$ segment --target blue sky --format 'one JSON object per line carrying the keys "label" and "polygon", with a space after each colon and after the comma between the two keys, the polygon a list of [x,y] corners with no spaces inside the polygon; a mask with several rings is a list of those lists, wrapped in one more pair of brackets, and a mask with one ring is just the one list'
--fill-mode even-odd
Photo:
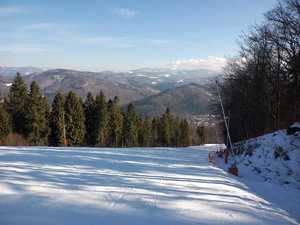
{"label": "blue sky", "polygon": [[122,70],[143,67],[163,67],[167,66],[188,67],[208,67],[217,68],[224,63],[224,57],[237,55],[238,46],[236,41],[242,31],[247,31],[250,26],[261,21],[263,13],[270,9],[276,4],[277,0],[124,0],[90,1],[26,0],[0,0],[0,66],[34,66],[48,68],[62,67],[67,68],[93,70],[101,70],[105,69]]}

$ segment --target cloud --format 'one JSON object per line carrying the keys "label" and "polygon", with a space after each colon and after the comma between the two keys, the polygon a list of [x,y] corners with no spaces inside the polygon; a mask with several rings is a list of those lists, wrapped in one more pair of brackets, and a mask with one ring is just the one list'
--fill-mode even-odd
{"label": "cloud", "polygon": [[[148,37],[137,35],[107,36],[103,35],[90,35],[87,33],[81,32],[78,26],[69,24],[59,23],[48,21],[42,21],[38,22],[24,25],[18,28],[19,33],[21,33],[25,36],[30,37],[34,34],[34,38],[39,40],[46,41],[54,41],[61,44],[74,43],[90,46],[117,48],[122,48],[120,49],[139,47],[146,48],[150,48],[157,47],[164,48],[169,46],[175,43],[174,40],[167,39],[154,37]],[[17,40],[21,39],[20,38],[20,34],[16,35]]]}
{"label": "cloud", "polygon": [[148,44],[152,46],[159,47],[166,47],[170,45],[170,44],[174,42],[174,41],[167,39],[162,39],[150,38],[146,38],[148,39],[144,39],[143,42],[146,44]]}
{"label": "cloud", "polygon": [[28,24],[18,28],[18,31],[24,35],[33,35],[34,39],[42,38],[44,40],[60,41],[65,42],[74,37],[78,35],[77,31],[77,27],[74,25],[50,22],[38,22],[36,23]]}
{"label": "cloud", "polygon": [[[131,38],[122,36],[89,36],[80,32],[77,26],[72,25],[50,22],[40,22],[38,23],[28,24],[21,27],[18,29],[24,34],[30,35],[34,34],[35,39],[40,38],[39,40],[46,41],[55,41],[56,44],[61,44],[74,43],[83,45],[94,46],[100,46],[116,48],[128,48],[135,47],[135,43]],[[19,35],[16,37],[20,37]]]}
{"label": "cloud", "polygon": [[195,58],[183,60],[177,60],[173,62],[171,62],[171,68],[174,69],[186,69],[190,70],[195,69],[205,69],[214,71],[218,72],[222,70],[222,69],[225,65],[227,61],[226,58],[220,57],[215,57],[209,56],[209,57],[205,59],[199,58]]}
{"label": "cloud", "polygon": [[26,25],[22,27],[21,28],[22,31],[34,32],[38,31],[39,32],[50,32],[53,34],[66,34],[74,31],[75,27],[76,26],[73,26],[62,24],[50,22],[38,22],[40,23],[35,23]]}
{"label": "cloud", "polygon": [[112,12],[113,14],[121,17],[126,18],[128,19],[133,17],[136,16],[137,12],[134,10],[126,8],[116,8],[112,10]]}
{"label": "cloud", "polygon": [[86,37],[78,37],[80,36],[76,37],[74,41],[77,41],[83,44],[94,45],[98,45],[110,47],[115,48],[130,48],[135,47],[135,44],[125,37],[114,37],[104,36]]}
{"label": "cloud", "polygon": [[25,54],[32,53],[37,53],[52,52],[57,50],[46,48],[48,47],[38,45],[30,44],[12,44],[10,45],[6,45],[0,46],[1,52],[6,52],[14,54],[20,54],[27,53]]}
{"label": "cloud", "polygon": [[84,36],[76,35],[78,36],[72,38],[73,41],[76,41],[82,43],[80,44],[95,45],[116,48],[148,48],[165,48],[173,45],[177,43],[174,40],[159,38],[144,37],[136,36]]}
{"label": "cloud", "polygon": [[27,25],[22,28],[25,30],[51,30],[59,28],[61,28],[61,25],[55,23],[47,22],[42,22],[40,23],[36,23]]}
{"label": "cloud", "polygon": [[0,6],[0,15],[3,16],[8,15],[12,15],[22,13],[28,12],[27,11],[24,7],[16,6]]}
{"label": "cloud", "polygon": [[84,37],[77,35],[79,36],[75,37],[75,41],[77,41],[83,44],[94,45],[99,45],[116,48],[124,48],[143,47],[165,47],[169,45],[170,44],[170,40],[165,39],[145,38],[141,37],[123,36],[96,36]]}

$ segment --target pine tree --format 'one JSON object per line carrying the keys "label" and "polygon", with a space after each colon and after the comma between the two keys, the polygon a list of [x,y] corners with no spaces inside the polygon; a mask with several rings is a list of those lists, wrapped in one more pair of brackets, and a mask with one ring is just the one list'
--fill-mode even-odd
{"label": "pine tree", "polygon": [[11,131],[11,121],[9,113],[7,111],[3,105],[1,105],[0,108],[0,138],[2,138],[8,135]]}
{"label": "pine tree", "polygon": [[65,114],[66,130],[66,134],[68,145],[73,146],[79,146],[83,144],[84,143],[85,131],[85,120],[83,106],[80,99],[74,92],[70,91],[67,96],[66,98],[65,105]]}
{"label": "pine tree", "polygon": [[101,91],[100,90],[100,94],[96,96],[95,105],[95,129],[96,139],[95,141],[97,146],[105,146],[107,141],[108,130],[107,128],[108,124],[107,105],[104,93]]}
{"label": "pine tree", "polygon": [[92,94],[89,92],[87,95],[84,105],[85,119],[85,124],[86,130],[85,141],[88,146],[93,146],[96,144],[95,129],[95,100]]}
{"label": "pine tree", "polygon": [[123,116],[120,108],[118,105],[119,100],[118,99],[116,96],[113,101],[111,100],[109,100],[108,105],[108,134],[107,145],[109,146],[113,146],[115,147],[121,145],[122,133],[123,120]]}
{"label": "pine tree", "polygon": [[124,142],[125,146],[131,147],[133,146],[137,146],[138,144],[138,117],[135,111],[133,104],[129,104],[127,110],[124,121],[123,134]]}
{"label": "pine tree", "polygon": [[49,144],[52,146],[64,146],[65,144],[65,137],[66,133],[65,132],[65,116],[64,105],[65,103],[63,94],[59,93],[57,93],[54,98],[53,102],[52,103],[52,108],[49,119],[50,134],[49,137]]}
{"label": "pine tree", "polygon": [[49,131],[48,122],[49,108],[48,104],[47,99],[42,95],[39,87],[35,81],[33,81],[30,86],[30,91],[26,101],[25,112],[25,121],[23,122],[25,125],[26,135],[31,143],[31,144],[36,145],[48,145],[48,137]]}
{"label": "pine tree", "polygon": [[18,72],[16,76],[12,85],[9,91],[8,100],[8,110],[12,117],[12,125],[13,131],[23,135],[26,134],[24,120],[25,122],[25,113],[26,115],[25,109],[26,101],[28,94],[27,86],[19,73]]}

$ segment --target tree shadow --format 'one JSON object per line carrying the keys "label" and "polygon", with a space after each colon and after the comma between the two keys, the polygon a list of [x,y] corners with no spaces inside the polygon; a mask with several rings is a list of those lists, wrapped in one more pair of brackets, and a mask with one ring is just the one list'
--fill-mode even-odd
{"label": "tree shadow", "polygon": [[[148,224],[199,224],[199,219],[205,219],[204,224],[216,224],[221,219],[225,221],[233,220],[227,213],[215,219],[210,215],[203,213],[201,207],[208,205],[213,211],[215,206],[220,211],[228,210],[230,205],[239,205],[254,212],[250,214],[245,210],[237,211],[234,206],[230,211],[234,214],[255,217],[255,213],[273,215],[278,215],[277,220],[282,222],[286,216],[286,212],[271,207],[269,202],[250,193],[246,185],[225,173],[223,170],[213,167],[207,163],[207,151],[196,150],[192,148],[173,149],[169,148],[151,148],[142,150],[137,148],[128,149],[62,148],[41,148],[9,148],[0,154],[0,183],[6,186],[12,194],[0,196],[0,224],[13,224],[14,218],[8,218],[16,206],[15,212],[26,212],[28,216],[22,214],[18,219],[19,223],[23,219],[23,224],[54,224],[52,217],[56,216],[60,224],[82,224],[82,216],[85,224],[141,224],[141,220]],[[194,208],[190,208],[189,203],[194,204]],[[45,222],[44,217],[52,218]],[[35,218],[36,211],[41,214]],[[240,220],[240,224],[248,224]],[[222,205],[226,205],[223,210]]]}

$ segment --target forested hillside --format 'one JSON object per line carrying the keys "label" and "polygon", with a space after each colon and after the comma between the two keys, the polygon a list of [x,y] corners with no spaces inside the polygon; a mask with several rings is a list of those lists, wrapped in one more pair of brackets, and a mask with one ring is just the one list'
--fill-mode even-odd
{"label": "forested hillside", "polygon": [[170,108],[172,112],[176,112],[176,114],[181,116],[196,115],[200,115],[207,114],[211,113],[211,107],[210,107],[212,96],[211,92],[208,85],[202,85],[191,83],[172,89],[167,90],[158,94],[147,97],[135,102],[134,103],[138,112],[145,116],[156,116],[162,114],[165,110],[166,107]]}
{"label": "forested hillside", "polygon": [[120,104],[124,105],[167,90],[174,89],[178,87],[192,83],[200,84],[203,85],[216,76],[216,72],[207,70],[177,70],[165,69],[145,68],[127,71],[107,71],[95,72],[65,69],[54,69],[44,70],[36,68],[26,67],[0,67],[0,88],[1,94],[5,95],[7,93],[15,75],[19,72],[28,86],[32,81],[36,81],[45,95],[52,101],[56,92],[60,91],[65,94],[71,90],[84,99],[89,92],[95,95],[99,93],[100,88],[108,98],[112,98],[115,96],[119,96]]}
{"label": "forested hillside", "polygon": [[35,81],[32,82],[29,90],[19,73],[11,85],[8,96],[1,104],[0,109],[0,141],[2,145],[26,145],[77,146],[108,146],[112,147],[157,146],[187,146],[191,144],[191,127],[187,120],[182,118],[175,117],[167,107],[164,113],[158,116],[150,118],[142,118],[137,113],[133,104],[129,104],[126,110],[122,110],[119,104],[119,97],[107,100],[102,90],[95,96],[89,93],[84,101],[75,92],[71,91],[65,95],[59,92],[55,96],[51,106],[49,105],[47,97],[43,96],[39,86]]}

